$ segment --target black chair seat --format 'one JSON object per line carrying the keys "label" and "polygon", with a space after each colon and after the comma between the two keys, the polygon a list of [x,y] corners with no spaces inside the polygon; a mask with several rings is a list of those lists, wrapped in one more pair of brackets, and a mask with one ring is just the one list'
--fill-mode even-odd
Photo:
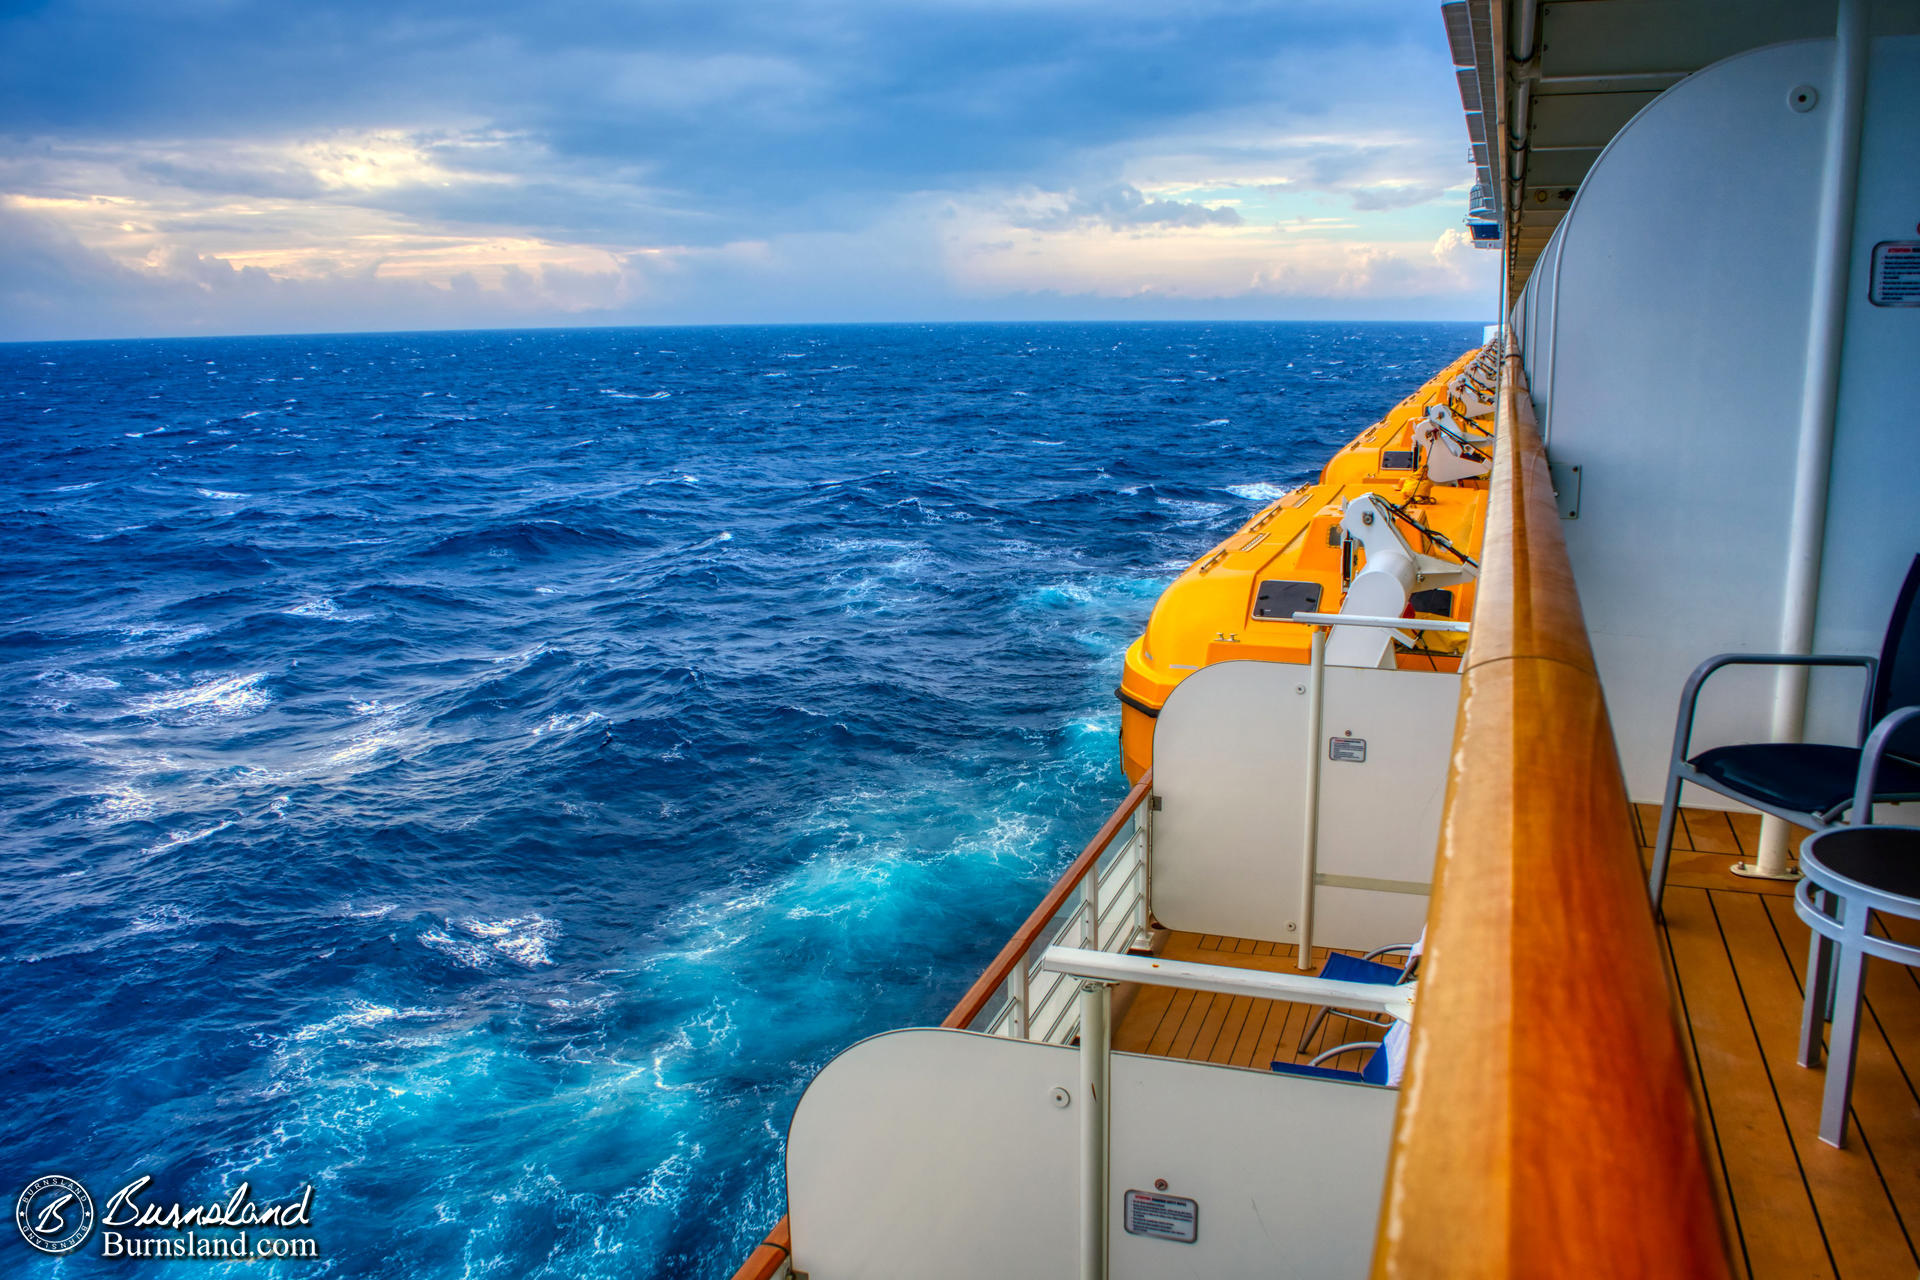
{"label": "black chair seat", "polygon": [[[1849,799],[1853,794],[1862,753],[1859,748],[1807,743],[1737,744],[1710,749],[1687,761],[1701,774],[1736,791],[1777,807],[1809,814],[1823,814]],[[1920,796],[1920,766],[1889,754],[1882,763],[1875,790],[1876,797]]]}
{"label": "black chair seat", "polygon": [[[1830,1016],[1832,1024],[1819,1130],[1822,1141],[1839,1148],[1845,1143],[1859,1032],[1864,979],[1869,958],[1920,968],[1920,948],[1895,940],[1890,930],[1874,931],[1874,920],[1894,916],[1920,921],[1920,827],[1847,825],[1815,831],[1802,845],[1801,868],[1804,876],[1795,893],[1795,914],[1808,925],[1811,934],[1797,1059],[1802,1066],[1816,1066],[1823,1052],[1821,1032]],[[1875,752],[1903,719],[1894,715],[1877,728],[1868,754]]]}
{"label": "black chair seat", "polygon": [[1920,828],[1897,826],[1847,826],[1825,829],[1808,840],[1803,849],[1803,867],[1818,885],[1823,881],[1822,868],[1866,888],[1920,902]]}

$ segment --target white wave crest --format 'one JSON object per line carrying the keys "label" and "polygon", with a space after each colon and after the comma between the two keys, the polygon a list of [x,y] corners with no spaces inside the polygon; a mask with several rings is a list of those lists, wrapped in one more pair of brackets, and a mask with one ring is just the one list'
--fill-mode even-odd
{"label": "white wave crest", "polygon": [[496,958],[503,958],[527,969],[552,965],[548,947],[561,933],[554,922],[536,913],[527,915],[491,920],[472,918],[450,921],[450,927],[466,934],[466,938],[456,937],[446,931],[431,928],[420,936],[424,944],[472,968],[488,968]]}
{"label": "white wave crest", "polygon": [[78,674],[58,669],[40,673],[35,680],[64,691],[108,690],[121,687],[119,682],[106,676]]}
{"label": "white wave crest", "polygon": [[1183,520],[1191,522],[1207,521],[1217,517],[1227,510],[1226,504],[1189,501],[1164,497],[1156,497],[1156,503],[1171,509]]}
{"label": "white wave crest", "polygon": [[1249,501],[1258,502],[1271,502],[1284,496],[1289,490],[1280,486],[1265,482],[1243,484],[1226,486],[1227,491]]}
{"label": "white wave crest", "polygon": [[350,702],[349,710],[368,723],[352,735],[346,744],[335,751],[328,758],[331,764],[346,764],[368,759],[390,748],[397,748],[407,737],[400,727],[401,716],[407,704],[390,705],[377,699]]}
{"label": "white wave crest", "polygon": [[259,685],[267,676],[263,671],[211,680],[184,689],[137,699],[132,706],[139,714],[177,713],[189,720],[224,718],[251,714],[265,707],[272,699]]}
{"label": "white wave crest", "polygon": [[178,835],[150,846],[143,850],[143,854],[152,855],[163,853],[198,841],[230,828],[234,825],[233,820],[222,820],[212,826]]}
{"label": "white wave crest", "polygon": [[157,807],[153,798],[132,788],[120,788],[99,797],[88,817],[88,821],[98,824],[112,824],[127,821],[145,820],[153,815]]}
{"label": "white wave crest", "polygon": [[129,926],[129,932],[137,934],[167,931],[185,926],[194,920],[194,914],[179,905],[165,904],[144,909],[135,915]]}
{"label": "white wave crest", "polygon": [[605,715],[596,710],[583,713],[555,713],[531,730],[531,736],[538,737],[554,734],[565,734],[606,719]]}

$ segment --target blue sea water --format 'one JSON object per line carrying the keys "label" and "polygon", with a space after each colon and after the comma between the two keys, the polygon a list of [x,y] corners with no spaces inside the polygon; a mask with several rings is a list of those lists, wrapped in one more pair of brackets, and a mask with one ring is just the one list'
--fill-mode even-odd
{"label": "blue sea water", "polygon": [[[222,1199],[243,1178],[268,1197],[311,1183],[322,1262],[265,1267],[286,1275],[723,1277],[783,1210],[780,1147],[798,1092],[836,1051],[872,1031],[940,1019],[1122,792],[1113,697],[1123,649],[1178,569],[1478,338],[1474,325],[1053,324],[616,330],[172,340],[0,346],[0,991],[0,1149],[8,1201],[34,1175],[64,1172],[102,1194],[146,1173],[166,1200]],[[9,1231],[0,1271],[51,1276],[76,1262],[37,1258]]]}

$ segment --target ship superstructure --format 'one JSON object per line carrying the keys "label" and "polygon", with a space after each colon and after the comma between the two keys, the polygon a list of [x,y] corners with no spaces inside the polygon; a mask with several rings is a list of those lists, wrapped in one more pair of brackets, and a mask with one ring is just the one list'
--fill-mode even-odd
{"label": "ship superstructure", "polygon": [[[1126,664],[1129,794],[941,1027],[892,1031],[848,1048],[801,1098],[786,1152],[790,1216],[744,1266],[740,1279],[944,1276],[1914,1275],[1920,1208],[1920,988],[1905,969],[1872,970],[1847,1145],[1818,1138],[1822,1070],[1794,1061],[1809,938],[1792,905],[1794,830],[1714,796],[1689,797],[1661,916],[1649,901],[1644,872],[1683,683],[1705,657],[1727,651],[1873,652],[1920,539],[1920,478],[1906,415],[1920,399],[1920,285],[1900,273],[1920,248],[1920,5],[1457,0],[1443,6],[1481,179],[1470,221],[1503,259],[1502,332],[1342,451],[1307,493],[1278,500],[1180,577]],[[1855,740],[1859,672],[1729,676],[1692,727],[1695,741]]]}

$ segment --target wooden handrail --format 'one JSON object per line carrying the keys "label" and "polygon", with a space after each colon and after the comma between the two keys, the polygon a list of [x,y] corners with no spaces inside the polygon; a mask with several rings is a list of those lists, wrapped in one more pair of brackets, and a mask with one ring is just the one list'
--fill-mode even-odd
{"label": "wooden handrail", "polygon": [[972,1023],[1050,922],[1120,830],[1152,792],[1152,769],[1148,769],[1098,830],[992,962],[941,1023],[942,1028],[965,1028]]}
{"label": "wooden handrail", "polygon": [[772,1280],[789,1260],[791,1253],[790,1217],[784,1214],[773,1229],[736,1272],[731,1280]]}
{"label": "wooden handrail", "polygon": [[[1128,820],[1152,792],[1152,769],[1148,769],[992,961],[940,1025],[945,1029],[967,1028],[976,1018],[1038,938]],[[791,1253],[790,1217],[784,1216],[735,1274],[732,1280],[772,1280]]]}
{"label": "wooden handrail", "polygon": [[1499,400],[1499,426],[1472,640],[1463,666],[1460,710],[1439,846],[1426,954],[1373,1263],[1375,1277],[1539,1276],[1716,1278],[1730,1275],[1729,1255],[1703,1131],[1642,877],[1614,742],[1517,353],[1510,348]]}

